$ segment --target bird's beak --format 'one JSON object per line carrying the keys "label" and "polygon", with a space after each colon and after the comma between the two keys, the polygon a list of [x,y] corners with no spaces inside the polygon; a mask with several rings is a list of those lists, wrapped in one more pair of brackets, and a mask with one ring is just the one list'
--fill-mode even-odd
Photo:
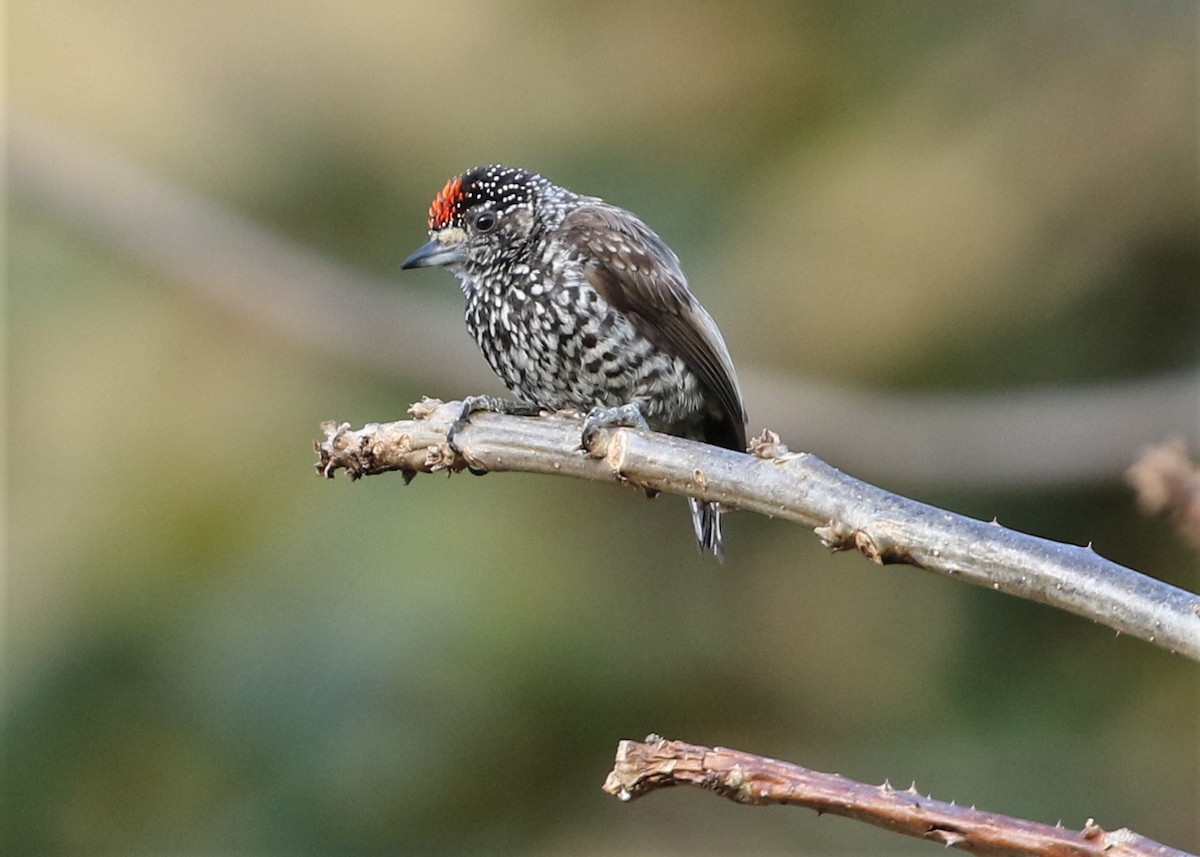
{"label": "bird's beak", "polygon": [[444,266],[466,261],[467,255],[465,236],[459,229],[445,229],[434,234],[433,238],[408,256],[401,265],[401,269],[408,269],[437,266]]}

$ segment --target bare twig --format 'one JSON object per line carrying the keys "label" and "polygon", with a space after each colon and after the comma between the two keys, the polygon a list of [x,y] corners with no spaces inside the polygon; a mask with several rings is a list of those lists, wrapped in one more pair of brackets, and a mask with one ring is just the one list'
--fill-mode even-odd
{"label": "bare twig", "polygon": [[536,419],[477,413],[455,437],[457,452],[446,444],[446,431],[459,412],[460,404],[426,400],[410,409],[414,419],[351,430],[348,424],[325,423],[326,440],[315,445],[319,455],[318,472],[329,477],[342,468],[353,478],[399,469],[407,476],[443,470],[514,471],[567,475],[706,499],[811,526],[826,545],[836,550],[855,548],[877,563],[905,563],[1071,612],[1200,661],[1200,597],[1104,559],[1087,547],[1071,546],[1027,535],[910,500],[846,475],[810,454],[789,452],[769,431],[755,441],[752,456],[669,436],[621,429],[602,433],[591,450],[579,451],[580,424],[575,416],[559,414]]}
{"label": "bare twig", "polygon": [[1186,443],[1179,438],[1168,442],[1148,448],[1126,472],[1126,479],[1136,492],[1138,503],[1145,515],[1166,515],[1182,537],[1200,549],[1200,467],[1189,458]]}
{"label": "bare twig", "polygon": [[[49,212],[67,225],[168,275],[168,281],[263,327],[365,365],[453,389],[474,389],[493,382],[463,328],[460,310],[418,288],[397,289],[394,281],[361,273],[135,164],[29,116],[9,116],[9,184],[13,198]],[[1116,477],[1140,443],[1174,432],[1200,443],[1200,367],[1155,377],[1078,386],[967,395],[902,393],[834,387],[758,366],[738,364],[749,410],[760,423],[775,426],[786,436],[801,437],[833,459],[845,459],[881,479],[915,485],[1048,485]]]}
{"label": "bare twig", "polygon": [[858,820],[893,831],[982,855],[1041,855],[1045,857],[1076,857],[1108,855],[1126,857],[1187,857],[1186,853],[1161,844],[1124,828],[1106,832],[1090,818],[1082,830],[1071,830],[942,802],[920,794],[915,786],[899,791],[886,782],[878,787],[733,749],[704,747],[650,735],[645,742],[623,741],[619,743],[614,767],[603,787],[605,791],[628,801],[665,786],[688,785],[712,791],[739,803],[757,805],[783,804],[801,806]]}

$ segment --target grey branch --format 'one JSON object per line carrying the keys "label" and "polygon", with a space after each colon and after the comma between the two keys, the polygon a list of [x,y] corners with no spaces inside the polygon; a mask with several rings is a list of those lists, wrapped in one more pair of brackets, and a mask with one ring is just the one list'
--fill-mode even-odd
{"label": "grey branch", "polygon": [[920,794],[915,785],[901,791],[885,783],[879,787],[732,749],[704,747],[650,735],[645,742],[623,741],[618,745],[615,765],[602,788],[623,800],[631,800],[663,787],[687,785],[709,790],[744,805],[796,805],[869,823],[885,829],[977,854],[1094,857],[1187,857],[1186,853],[1161,844],[1126,829],[1106,831],[1089,818],[1081,831],[1034,822],[939,801]]}
{"label": "grey branch", "polygon": [[478,413],[455,436],[456,451],[446,443],[446,433],[462,405],[427,399],[409,409],[414,419],[351,429],[348,424],[325,423],[326,440],[317,444],[319,474],[329,477],[342,468],[353,478],[398,470],[409,480],[418,472],[471,470],[483,472],[515,471],[565,475],[699,498],[811,526],[826,546],[835,550],[856,549],[877,563],[904,563],[1071,612],[1200,662],[1200,597],[1104,559],[1092,550],[1038,538],[910,500],[844,474],[811,454],[789,452],[770,431],[754,441],[749,455],[665,435],[621,429],[601,432],[590,450],[579,450],[580,422],[577,415],[557,414],[534,418]]}

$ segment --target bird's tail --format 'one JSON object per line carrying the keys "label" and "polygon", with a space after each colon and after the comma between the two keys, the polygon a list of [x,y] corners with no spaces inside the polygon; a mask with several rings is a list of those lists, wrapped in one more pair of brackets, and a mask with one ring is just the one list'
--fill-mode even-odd
{"label": "bird's tail", "polygon": [[711,552],[719,561],[723,561],[723,539],[721,525],[721,512],[718,504],[693,498],[689,498],[695,535],[701,550]]}

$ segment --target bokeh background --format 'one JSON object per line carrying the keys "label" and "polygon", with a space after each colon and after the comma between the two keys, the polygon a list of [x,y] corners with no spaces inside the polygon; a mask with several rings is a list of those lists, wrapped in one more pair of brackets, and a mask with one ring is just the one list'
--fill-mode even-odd
{"label": "bokeh background", "polygon": [[[1119,474],[1145,444],[1199,433],[1200,285],[1196,4],[1188,2],[838,3],[11,2],[8,6],[8,536],[0,851],[9,854],[313,853],[931,853],[934,846],[802,810],[752,809],[682,789],[626,806],[599,791],[618,741],[650,733],[753,751],[1041,821],[1128,827],[1177,847],[1200,850],[1200,674],[1194,664],[1069,615],[904,568],[826,552],[808,530],[747,515],[729,518],[724,566],[698,556],[681,499],[537,477],[317,479],[311,447],[321,420],[395,420],[422,393],[448,398],[498,389],[460,324],[461,298],[448,274],[399,274],[396,263],[422,240],[427,203],[449,176],[480,161],[517,163],[638,212],[677,250],[747,380],[752,429],[778,427],[788,443],[904,494],[1098,552],[1193,591],[1200,586],[1200,560],[1165,523],[1140,517]],[[1088,409],[1114,396],[1139,428],[1115,435],[1117,421]],[[1065,423],[1072,466],[1044,444]]]}

